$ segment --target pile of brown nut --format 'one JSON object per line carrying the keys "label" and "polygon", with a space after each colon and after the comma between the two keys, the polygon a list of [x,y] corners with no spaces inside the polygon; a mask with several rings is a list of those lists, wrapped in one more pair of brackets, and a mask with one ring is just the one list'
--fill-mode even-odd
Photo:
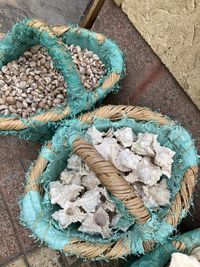
{"label": "pile of brown nut", "polygon": [[[23,54],[18,60],[15,60],[2,67],[0,74],[0,113],[4,115],[12,114],[16,114],[24,118],[26,118],[38,111],[46,110],[58,106],[62,107],[66,106],[67,86],[62,75],[58,73],[56,69],[54,68],[52,60],[46,49],[39,46],[34,46]],[[87,90],[94,90],[98,85],[98,81],[105,75],[105,68],[98,56],[91,51],[86,50],[81,50],[80,46],[66,46],[72,55],[72,59],[76,66],[82,82]]]}

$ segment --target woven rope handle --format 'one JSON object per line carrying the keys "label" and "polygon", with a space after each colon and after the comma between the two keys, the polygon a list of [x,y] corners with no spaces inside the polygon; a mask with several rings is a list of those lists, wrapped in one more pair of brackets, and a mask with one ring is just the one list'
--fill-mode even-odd
{"label": "woven rope handle", "polygon": [[124,203],[127,209],[129,210],[130,214],[134,216],[140,224],[144,224],[151,217],[141,198],[137,196],[133,189],[128,183],[121,175],[115,166],[111,162],[104,159],[97,151],[93,146],[89,144],[83,139],[79,139],[73,142],[73,149],[76,154],[82,158],[82,159],[88,166],[96,175],[109,192],[110,192]]}

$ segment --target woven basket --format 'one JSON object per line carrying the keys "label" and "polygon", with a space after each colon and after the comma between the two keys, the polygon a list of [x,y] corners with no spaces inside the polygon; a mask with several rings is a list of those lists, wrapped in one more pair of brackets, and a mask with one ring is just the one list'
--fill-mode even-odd
{"label": "woven basket", "polygon": [[[0,68],[12,60],[16,59],[32,46],[39,44],[47,48],[51,56],[55,66],[64,77],[67,84],[67,96],[65,108],[54,108],[31,116],[27,119],[23,119],[18,116],[0,116],[0,131],[4,134],[11,133],[15,134],[17,133],[26,138],[31,138],[36,140],[40,138],[47,139],[52,135],[51,126],[63,119],[77,114],[83,111],[87,111],[94,107],[97,102],[100,103],[109,92],[118,90],[118,81],[124,76],[124,62],[122,52],[114,42],[102,35],[79,27],[71,26],[57,26],[51,27],[38,20],[26,19],[13,26],[11,30],[0,42]],[[92,91],[86,90],[82,84],[79,75],[69,52],[66,48],[65,44],[71,44],[80,45],[82,49],[86,48],[96,53],[105,65],[107,73],[103,79],[99,81],[99,87]]]}
{"label": "woven basket", "polygon": [[[130,254],[135,254],[147,252],[153,249],[156,243],[163,243],[168,235],[170,235],[182,218],[184,211],[188,210],[195,184],[197,173],[197,161],[195,149],[192,140],[186,130],[176,124],[172,121],[161,114],[142,107],[122,106],[111,106],[102,107],[92,112],[87,113],[76,119],[65,122],[64,126],[58,130],[51,142],[44,146],[38,158],[27,175],[27,184],[25,188],[25,195],[21,204],[21,218],[25,225],[33,231],[35,235],[52,247],[56,249],[61,249],[70,254],[74,254],[88,258],[117,258],[126,256]],[[176,140],[173,141],[177,151],[181,151],[179,163],[181,173],[179,180],[172,180],[172,184],[176,183],[176,192],[170,206],[165,212],[165,216],[152,223],[152,212],[147,209],[144,204],[142,199],[134,192],[132,187],[126,182],[111,162],[107,161],[98,153],[94,147],[86,142],[84,138],[84,134],[88,128],[96,123],[99,127],[107,125],[106,127],[120,125],[121,127],[125,125],[134,128],[141,126],[146,131],[150,129],[155,133],[156,130],[164,135],[176,132]],[[47,195],[43,193],[47,190],[49,182],[58,179],[61,172],[66,166],[68,156],[72,151],[81,157],[83,160],[97,176],[110,193],[124,204],[125,209],[137,220],[134,227],[130,233],[126,233],[115,240],[101,240],[88,241],[89,237],[83,237],[74,238],[69,234],[57,229],[50,220],[51,216],[51,212],[43,201],[46,201]],[[189,160],[187,168],[181,169],[182,163],[186,164],[187,159]],[[142,241],[142,250],[138,249],[138,244]],[[182,149],[187,147],[185,156]],[[166,233],[163,227],[168,227]],[[139,238],[144,234],[143,240]],[[178,143],[178,137],[182,139]],[[152,235],[148,232],[152,230]],[[158,239],[157,235],[162,235]],[[46,214],[43,213],[45,209]]]}
{"label": "woven basket", "polygon": [[158,247],[153,251],[147,255],[144,256],[140,259],[136,261],[129,265],[131,267],[144,267],[148,266],[159,267],[164,267],[170,260],[171,254],[175,252],[180,252],[185,254],[190,255],[193,250],[198,247],[200,247],[200,228],[197,228],[197,229],[190,231],[176,237],[174,237],[163,245]]}

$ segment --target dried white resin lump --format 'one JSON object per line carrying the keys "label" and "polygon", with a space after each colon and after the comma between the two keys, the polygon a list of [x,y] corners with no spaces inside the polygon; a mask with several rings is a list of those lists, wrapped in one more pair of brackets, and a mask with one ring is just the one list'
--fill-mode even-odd
{"label": "dried white resin lump", "polygon": [[[139,133],[137,136],[130,127],[125,127],[115,130],[111,129],[107,132],[100,132],[93,126],[87,130],[86,135],[87,139],[105,159],[111,161],[120,172],[124,178],[133,188],[138,195],[141,196],[144,202],[147,207],[155,210],[162,206],[170,205],[170,192],[167,186],[167,181],[171,176],[171,169],[175,152],[168,148],[160,145],[157,139],[157,135],[149,133]],[[68,160],[67,168],[61,174],[60,181],[50,182],[50,196],[52,204],[58,203],[62,209],[55,212],[52,217],[59,222],[60,226],[64,228],[75,222],[79,222],[81,225],[77,230],[91,234],[99,234],[104,238],[112,236],[112,229],[120,218],[120,214],[118,214],[114,203],[110,198],[105,187],[100,182],[94,173],[82,162],[81,158],[73,153]]]}

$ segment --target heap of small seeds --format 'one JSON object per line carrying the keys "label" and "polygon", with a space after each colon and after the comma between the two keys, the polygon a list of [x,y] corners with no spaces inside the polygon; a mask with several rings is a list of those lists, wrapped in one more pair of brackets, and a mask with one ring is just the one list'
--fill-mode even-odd
{"label": "heap of small seeds", "polygon": [[103,78],[103,77],[106,73],[105,66],[101,61],[99,57],[91,51],[87,50],[88,49],[81,50],[80,46],[69,45],[71,46],[67,46],[67,47],[70,52],[72,56],[72,59],[77,68],[78,71],[81,77],[81,80],[85,88],[89,90],[93,90],[98,87],[98,81]]}
{"label": "heap of small seeds", "polygon": [[[62,75],[58,73],[56,69],[54,68],[52,60],[46,49],[39,46],[34,46],[23,54],[18,60],[15,60],[2,67],[0,74],[0,113],[5,115],[12,114],[16,114],[24,118],[26,118],[38,111],[46,110],[58,106],[64,107],[66,104],[66,91],[67,86]],[[71,45],[72,46],[67,46],[72,56],[73,61],[77,67],[82,82],[86,89],[91,90],[95,89],[98,85],[98,81],[102,78],[105,73],[104,66],[96,54],[87,50],[82,51],[80,47]]]}

